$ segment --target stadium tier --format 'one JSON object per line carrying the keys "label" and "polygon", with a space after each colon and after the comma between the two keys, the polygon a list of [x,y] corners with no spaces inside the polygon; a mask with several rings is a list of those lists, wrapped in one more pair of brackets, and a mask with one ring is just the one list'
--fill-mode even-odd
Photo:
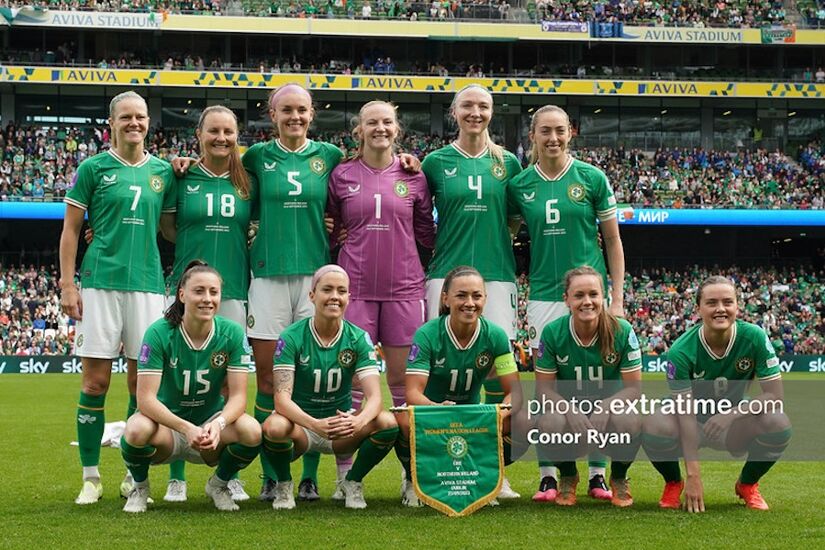
{"label": "stadium tier", "polygon": [[[619,21],[630,24],[651,25],[719,27],[750,27],[788,23],[788,14],[782,1],[739,0],[723,3],[690,0],[669,5],[657,3],[616,3],[602,0],[588,1],[555,2],[548,0],[474,0],[466,2],[446,0],[434,0],[430,2],[418,2],[399,0],[315,0],[293,1],[231,0],[227,2],[200,1],[66,2],[50,1],[38,7],[59,10],[93,9],[104,12],[155,12],[163,14],[187,14],[207,16],[240,15],[263,17],[324,18],[403,19],[414,21],[465,19],[515,21]],[[10,9],[9,15],[16,15],[13,10],[23,9],[25,14],[38,15],[27,2],[4,2]],[[799,12],[810,20],[819,17],[814,3],[800,4]]]}
{"label": "stadium tier", "polygon": [[[778,355],[819,355],[825,347],[825,296],[821,284],[825,273],[810,266],[784,269],[731,267],[722,269],[695,266],[687,269],[658,268],[627,275],[625,306],[644,353],[648,355],[665,355],[673,341],[699,319],[694,308],[696,287],[707,275],[721,273],[731,278],[739,285],[742,299],[742,318],[763,327],[768,334]],[[52,266],[24,266],[0,265],[0,355],[70,355],[75,324],[60,311],[56,268]],[[518,279],[518,324],[517,341],[529,349],[526,302],[529,298],[529,277],[523,273]]]}

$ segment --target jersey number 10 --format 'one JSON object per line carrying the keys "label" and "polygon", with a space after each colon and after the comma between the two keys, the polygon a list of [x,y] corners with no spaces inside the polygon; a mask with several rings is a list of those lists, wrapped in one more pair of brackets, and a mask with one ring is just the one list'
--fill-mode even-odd
{"label": "jersey number 10", "polygon": [[[342,374],[340,368],[334,368],[327,371],[327,377],[325,392],[328,393],[333,393],[339,390],[342,384]],[[319,369],[313,369],[314,381],[314,393],[321,393],[322,377],[322,371]]]}

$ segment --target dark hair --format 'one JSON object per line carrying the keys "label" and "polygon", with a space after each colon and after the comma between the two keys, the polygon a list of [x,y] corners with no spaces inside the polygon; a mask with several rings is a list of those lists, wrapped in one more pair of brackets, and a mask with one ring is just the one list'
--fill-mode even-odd
{"label": "dark hair", "polygon": [[605,301],[605,290],[602,274],[590,266],[586,265],[567,271],[564,277],[564,293],[567,295],[572,279],[578,276],[584,276],[591,275],[596,277],[599,281],[599,286],[602,293],[603,301],[598,320],[597,333],[599,341],[600,353],[603,359],[614,352],[615,339],[615,335],[619,327],[618,319],[608,311]]}
{"label": "dark hair", "polygon": [[194,259],[185,268],[177,285],[175,291],[175,298],[173,304],[166,309],[164,317],[170,324],[176,327],[182,323],[185,308],[183,303],[180,299],[180,291],[185,285],[191,276],[197,273],[210,273],[215,275],[222,281],[220,274],[206,262],[199,259]]}
{"label": "dark hair", "polygon": [[701,305],[701,300],[704,288],[711,285],[718,284],[722,284],[730,286],[734,289],[734,294],[738,303],[738,296],[736,296],[736,286],[732,280],[724,276],[714,275],[715,276],[710,276],[703,280],[697,291],[696,301],[697,305]]}
{"label": "dark hair", "polygon": [[[202,134],[205,121],[208,115],[215,113],[220,113],[229,114],[235,121],[236,142],[229,158],[229,168],[230,180],[237,193],[240,198],[245,200],[250,197],[250,184],[249,177],[242,163],[239,146],[237,141],[238,121],[236,114],[230,109],[221,105],[214,105],[206,108],[202,112],[198,122],[197,129]],[[201,152],[201,158],[204,158],[204,147],[200,142]]]}
{"label": "dark hair", "polygon": [[[444,280],[441,292],[443,294],[448,294],[452,283],[454,279],[465,276],[476,276],[484,280],[482,276],[478,270],[470,266],[462,265],[454,268],[449,272],[447,274]],[[449,308],[441,300],[439,308],[439,316],[449,313]]]}

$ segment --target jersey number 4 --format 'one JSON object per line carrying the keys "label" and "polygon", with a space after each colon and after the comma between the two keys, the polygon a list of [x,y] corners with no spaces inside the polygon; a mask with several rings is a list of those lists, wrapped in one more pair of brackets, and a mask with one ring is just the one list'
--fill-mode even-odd
{"label": "jersey number 4", "polygon": [[471,190],[476,192],[477,200],[482,200],[482,176],[475,176],[475,182],[474,180],[474,176],[470,175],[472,176],[468,176],[468,188]]}

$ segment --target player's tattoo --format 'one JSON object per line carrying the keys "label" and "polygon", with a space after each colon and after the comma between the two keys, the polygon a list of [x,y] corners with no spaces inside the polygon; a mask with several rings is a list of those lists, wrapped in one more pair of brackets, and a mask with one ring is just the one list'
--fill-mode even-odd
{"label": "player's tattoo", "polygon": [[274,393],[283,393],[292,394],[294,383],[294,371],[278,369],[278,370],[273,371],[273,375]]}

